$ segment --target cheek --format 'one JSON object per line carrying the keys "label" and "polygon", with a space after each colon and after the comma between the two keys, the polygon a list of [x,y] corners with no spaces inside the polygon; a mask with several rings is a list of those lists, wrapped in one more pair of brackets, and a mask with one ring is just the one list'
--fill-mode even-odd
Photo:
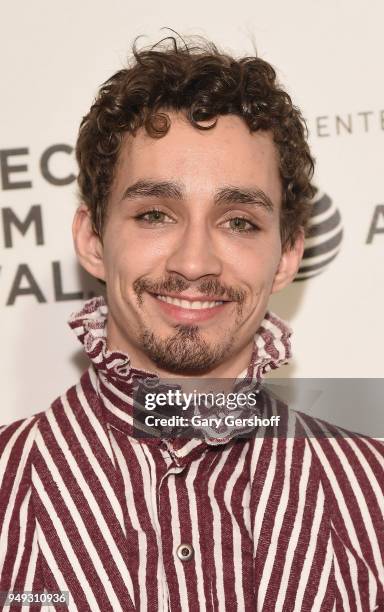
{"label": "cheek", "polygon": [[227,242],[224,259],[226,269],[230,271],[232,277],[235,278],[251,287],[268,284],[272,281],[278,267],[281,255],[280,236],[262,236],[261,234],[254,240],[250,240],[248,244],[231,244]]}
{"label": "cheek", "polygon": [[112,282],[114,278],[119,277],[120,282],[124,281],[127,283],[132,282],[141,276],[160,272],[171,247],[169,238],[162,236],[155,236],[153,231],[143,231],[139,233],[131,231],[110,227],[108,232],[104,237],[104,265],[107,278]]}

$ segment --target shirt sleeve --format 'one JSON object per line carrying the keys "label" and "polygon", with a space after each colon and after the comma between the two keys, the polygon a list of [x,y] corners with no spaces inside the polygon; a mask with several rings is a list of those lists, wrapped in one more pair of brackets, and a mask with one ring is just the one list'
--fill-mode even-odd
{"label": "shirt sleeve", "polygon": [[[43,585],[39,584],[41,574],[38,570],[39,560],[36,526],[31,495],[31,456],[39,414],[29,418],[17,421],[0,429],[0,591],[39,591],[44,589]],[[36,610],[40,608],[32,605],[31,609]]]}
{"label": "shirt sleeve", "polygon": [[318,462],[331,524],[334,574],[338,595],[337,610],[360,609],[370,611],[384,608],[384,442],[347,431],[317,420],[318,427],[324,435],[318,434],[310,439],[311,446]]}

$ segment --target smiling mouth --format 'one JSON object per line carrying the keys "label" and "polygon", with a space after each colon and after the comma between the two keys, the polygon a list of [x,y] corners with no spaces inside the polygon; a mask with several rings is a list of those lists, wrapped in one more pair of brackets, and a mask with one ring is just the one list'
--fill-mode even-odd
{"label": "smiling mouth", "polygon": [[156,302],[166,320],[173,325],[176,323],[181,324],[203,324],[221,315],[234,302],[231,300],[222,300],[222,296],[215,294],[207,295],[199,294],[195,295],[191,294],[163,294],[152,292],[148,292],[149,296]]}
{"label": "smiling mouth", "polygon": [[210,309],[220,305],[224,304],[225,302],[221,300],[204,300],[206,301],[198,300],[190,300],[177,298],[158,294],[154,296],[159,300],[178,307],[191,310],[195,310]]}

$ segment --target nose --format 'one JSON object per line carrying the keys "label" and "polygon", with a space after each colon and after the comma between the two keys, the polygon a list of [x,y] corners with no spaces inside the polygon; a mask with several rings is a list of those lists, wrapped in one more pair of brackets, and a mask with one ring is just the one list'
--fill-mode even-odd
{"label": "nose", "polygon": [[167,260],[167,269],[168,273],[177,273],[189,280],[196,280],[209,275],[219,276],[222,272],[222,262],[217,251],[210,229],[202,223],[196,222],[190,223],[180,235]]}

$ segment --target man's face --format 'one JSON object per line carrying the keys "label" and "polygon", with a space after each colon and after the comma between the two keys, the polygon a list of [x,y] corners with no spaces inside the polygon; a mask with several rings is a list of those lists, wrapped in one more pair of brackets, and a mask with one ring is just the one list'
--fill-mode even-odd
{"label": "man's face", "polygon": [[141,128],[135,137],[127,136],[123,143],[110,196],[100,255],[99,270],[90,270],[106,281],[109,308],[108,329],[108,347],[127,351],[134,365],[175,374],[216,373],[231,360],[239,361],[239,370],[246,366],[251,354],[254,335],[263,319],[271,292],[280,288],[278,274],[282,256],[279,219],[282,196],[277,154],[271,135],[266,132],[251,133],[241,119],[234,116],[219,116],[216,127],[206,131],[195,129],[182,115],[170,113],[171,128],[163,138],[153,139]]}

